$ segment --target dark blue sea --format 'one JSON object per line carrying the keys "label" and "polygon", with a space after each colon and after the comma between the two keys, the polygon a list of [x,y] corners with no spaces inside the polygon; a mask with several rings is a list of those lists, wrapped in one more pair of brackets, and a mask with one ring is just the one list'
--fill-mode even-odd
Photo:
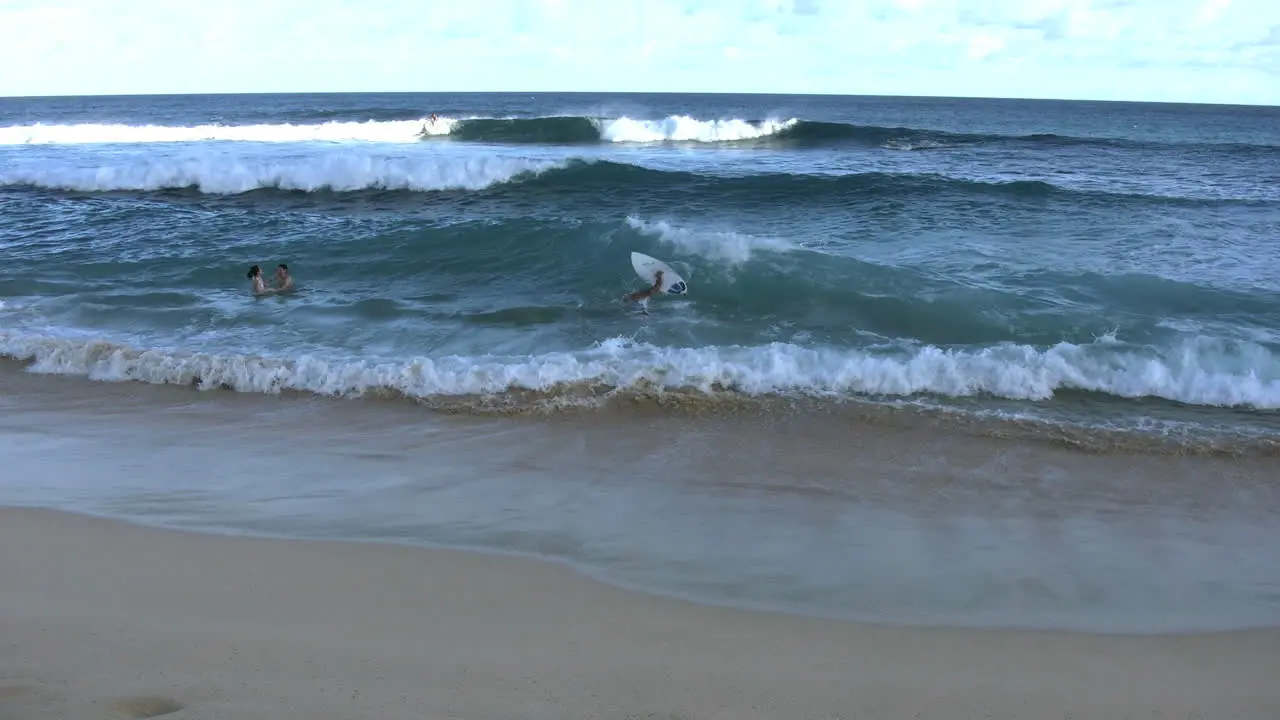
{"label": "dark blue sea", "polygon": [[[767,448],[791,447],[832,474],[862,462],[849,445],[872,435],[902,450],[875,467],[952,467],[967,436],[1003,443],[999,461],[970,458],[969,479],[1000,471],[1020,446],[1072,453],[1073,472],[1102,488],[1115,470],[1088,465],[1098,454],[1148,458],[1231,457],[1272,462],[1280,424],[1280,108],[974,99],[713,95],[341,94],[0,99],[0,351],[26,388],[81,377],[83,396],[129,387],[176,386],[194,403],[230,397],[259,413],[291,403],[338,403],[388,432],[461,415],[469,423],[495,422],[575,447],[542,468],[587,467],[644,434],[684,429],[653,447],[699,439],[696,454],[656,461],[638,452],[601,473],[644,474],[646,467],[713,469],[716,454],[738,458],[737,478],[751,477]],[[737,555],[697,551],[728,545],[698,534],[725,506],[708,507],[681,528],[618,524],[570,532],[544,514],[518,532],[496,520],[504,511],[480,504],[467,517],[382,533],[532,551],[618,572],[636,584],[866,616],[915,598],[940,616],[967,617],[964,604],[923,602],[944,560],[922,561],[899,595],[856,595],[854,578],[873,570],[840,564],[877,543],[831,537],[796,552],[816,562],[810,574],[778,545]],[[1011,582],[992,617],[1036,606],[1032,599],[1083,597],[1177,552],[1153,545],[1102,571],[1082,559],[982,565],[984,541],[972,540],[981,582]],[[1278,567],[1258,557],[1220,586],[1241,617],[1275,617]],[[621,297],[646,285],[631,269],[632,250],[664,259],[687,280],[688,293],[627,305]],[[1169,567],[1130,596],[1134,618],[1149,617],[1149,602],[1206,586],[1194,569]],[[245,272],[256,263],[268,274],[287,262],[296,292],[254,298]],[[728,427],[750,417],[810,423],[804,433]],[[805,480],[797,461],[778,463],[756,489]],[[674,555],[626,555],[661,535],[682,538]],[[1051,497],[1056,460],[1016,458],[1041,473],[1040,500]],[[887,514],[915,505],[886,501],[903,487],[886,480],[875,495]],[[487,497],[524,497],[526,486],[486,486]],[[751,594],[743,577],[768,577],[776,593]],[[648,517],[684,518],[670,497]],[[936,511],[938,486],[914,480]],[[619,433],[584,444],[593,424]],[[884,516],[863,526],[907,532]],[[563,497],[528,501],[568,512]],[[1219,470],[1194,470],[1207,488]],[[1163,490],[1132,491],[1138,505]],[[1148,480],[1173,466],[1151,465]]]}

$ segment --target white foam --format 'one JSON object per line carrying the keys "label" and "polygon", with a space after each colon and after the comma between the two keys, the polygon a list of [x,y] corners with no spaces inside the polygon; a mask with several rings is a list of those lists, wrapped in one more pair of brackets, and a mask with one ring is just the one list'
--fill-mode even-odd
{"label": "white foam", "polygon": [[1011,399],[1044,400],[1065,389],[1089,390],[1129,398],[1153,396],[1195,405],[1280,408],[1280,362],[1266,349],[1252,344],[1231,348],[1218,341],[1195,341],[1163,353],[1101,345],[1061,344],[1045,349],[1013,344],[971,351],[923,347],[878,355],[862,351],[806,348],[780,343],[751,347],[663,348],[616,337],[579,352],[556,352],[533,356],[482,356],[375,360],[305,356],[289,360],[239,355],[182,354],[140,349],[84,338],[49,337],[0,332],[0,354],[31,362],[33,372],[84,375],[101,380],[200,385],[203,389],[227,386],[239,391],[273,393],[287,389],[333,395],[359,395],[375,389],[393,390],[414,397],[476,395],[515,390],[553,391],[563,384],[590,383],[623,388],[646,384],[669,389],[729,389],[752,395],[790,391],[819,396],[859,394],[908,396],[926,393],[963,397],[987,394]]}
{"label": "white foam", "polygon": [[447,135],[458,120],[438,117],[434,123],[428,118],[403,121],[330,122],[310,124],[283,124],[170,126],[156,125],[94,124],[51,125],[41,124],[0,127],[0,145],[31,144],[120,144],[143,143],[183,143],[213,141],[259,142],[266,143],[333,142],[407,143],[416,142],[424,132],[429,135]]}
{"label": "white foam", "polygon": [[120,191],[148,191],[194,187],[209,194],[235,194],[263,188],[301,191],[384,189],[422,191],[453,189],[477,190],[511,180],[524,173],[539,173],[565,166],[565,161],[491,157],[418,156],[392,157],[352,149],[320,156],[275,159],[238,157],[209,153],[177,158],[153,158],[87,168],[46,163],[32,163],[0,170],[0,186],[27,186],[87,192]]}
{"label": "white foam", "polygon": [[947,148],[952,147],[952,145],[938,140],[930,139],[925,139],[913,140],[902,138],[895,138],[885,141],[881,146],[881,148],[895,150],[910,151]]}
{"label": "white foam", "polygon": [[632,228],[644,234],[652,236],[683,251],[690,252],[709,259],[738,265],[749,260],[753,252],[759,250],[782,252],[795,249],[795,245],[782,239],[749,235],[730,231],[699,230],[675,226],[665,221],[647,221],[629,215],[625,221]]}
{"label": "white foam", "polygon": [[[0,127],[0,145],[126,144],[145,143],[191,143],[217,141],[275,143],[332,142],[414,143],[424,135],[437,136],[449,135],[459,123],[471,118],[438,117],[434,122],[427,118],[398,121],[384,121],[258,124],[246,125],[205,124],[189,126],[109,124],[99,123],[69,124],[37,124]],[[639,120],[626,117],[593,120],[603,141],[619,143],[691,142],[711,143],[749,140],[777,134],[796,125],[797,119],[750,122],[739,119],[703,120],[677,114],[660,120]]]}
{"label": "white foam", "polygon": [[771,120],[753,123],[738,119],[716,120],[699,120],[688,116],[680,115],[658,120],[637,120],[625,117],[598,121],[602,139],[609,142],[622,143],[648,143],[673,141],[710,143],[748,140],[777,134],[795,125],[799,121],[792,119],[783,121]]}

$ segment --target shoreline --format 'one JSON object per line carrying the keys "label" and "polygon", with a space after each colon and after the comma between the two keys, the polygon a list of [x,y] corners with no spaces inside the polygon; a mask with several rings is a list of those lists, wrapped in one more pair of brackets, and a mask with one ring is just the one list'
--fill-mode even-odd
{"label": "shoreline", "polygon": [[172,717],[334,718],[373,713],[382,718],[736,717],[1102,718],[1159,717],[1270,718],[1280,709],[1280,692],[1270,675],[1280,663],[1280,629],[1139,637],[1043,631],[886,627],[710,606],[640,593],[603,584],[553,563],[455,550],[400,547],[388,544],[226,537],[150,527],[53,510],[0,507],[0,546],[0,576],[9,579],[0,598],[0,620],[7,642],[0,671],[0,710],[15,720],[53,715],[72,719],[101,717],[101,708],[179,707]]}
{"label": "shoreline", "polygon": [[705,604],[888,626],[1050,629],[1140,636],[1276,626],[1280,608],[1271,592],[1280,570],[1265,549],[1280,541],[1274,521],[1280,500],[1267,459],[1230,459],[1113,453],[1104,455],[893,420],[854,426],[802,417],[690,416],[656,411],[522,420],[427,415],[405,403],[367,403],[230,393],[208,396],[177,387],[105,382],[87,393],[84,379],[0,372],[0,450],[9,471],[0,482],[0,505],[54,508],[175,530],[231,536],[340,541],[461,550],[552,562],[612,586]]}
{"label": "shoreline", "polygon": [[1271,623],[1258,623],[1207,628],[1109,629],[1067,627],[1035,624],[989,624],[959,620],[940,620],[936,622],[888,617],[843,615],[814,609],[799,609],[767,602],[715,597],[631,582],[611,575],[609,568],[595,567],[574,559],[491,545],[467,545],[420,539],[398,539],[383,537],[296,535],[277,532],[247,530],[208,524],[184,525],[179,523],[145,520],[139,517],[39,505],[0,504],[0,517],[10,511],[62,514],[91,521],[129,526],[140,530],[256,542],[313,543],[393,548],[431,553],[454,553],[494,558],[500,561],[541,564],[567,572],[583,580],[622,592],[714,610],[776,616],[823,623],[834,623],[872,628],[918,632],[940,631],[1022,633],[1119,638],[1195,637],[1256,632],[1280,634],[1280,616]]}
{"label": "shoreline", "polygon": [[39,360],[0,353],[0,378],[27,377],[30,381],[83,383],[93,390],[115,386],[137,386],[190,394],[190,398],[215,402],[226,396],[341,403],[364,403],[401,411],[406,408],[435,418],[464,417],[479,419],[616,418],[633,417],[640,422],[658,415],[683,420],[702,418],[761,417],[909,428],[920,425],[961,436],[1015,440],[1090,454],[1099,454],[1269,459],[1280,455],[1280,425],[1273,410],[1188,405],[1157,397],[1124,398],[1076,390],[1060,390],[1054,398],[1031,401],[988,396],[846,394],[827,396],[792,390],[748,394],[718,386],[708,390],[689,387],[667,387],[644,382],[617,387],[589,381],[536,390],[517,388],[470,394],[418,396],[380,385],[344,395],[286,386],[273,390],[238,389],[224,383],[205,388],[203,376],[193,375],[185,381],[96,376],[94,372],[36,371]]}

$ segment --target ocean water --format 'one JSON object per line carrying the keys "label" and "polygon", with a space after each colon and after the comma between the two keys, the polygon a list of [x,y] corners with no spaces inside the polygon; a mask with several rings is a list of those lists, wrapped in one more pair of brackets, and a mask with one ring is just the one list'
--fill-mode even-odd
{"label": "ocean water", "polygon": [[[345,95],[48,99],[5,99],[0,106],[0,246],[5,250],[0,351],[49,371],[266,392],[393,393],[433,401],[519,392],[522,402],[654,388],[677,392],[939,402],[1027,415],[1069,409],[1076,421],[1130,426],[1153,414],[1172,423],[1196,419],[1172,407],[1230,409],[1205,415],[1206,423],[1257,432],[1280,402],[1280,110],[1259,108],[997,101],[714,96]],[[687,296],[653,300],[646,316],[618,300],[644,285],[629,267],[633,249],[664,259],[687,277]],[[248,295],[247,267],[288,262],[301,292],[256,301]]]}
{"label": "ocean water", "polygon": [[[149,480],[69,487],[0,482],[4,499],[175,518],[199,525],[425,540],[523,550],[569,559],[634,585],[862,617],[919,605],[922,617],[1086,626],[1100,617],[1140,625],[1163,600],[1169,627],[1280,619],[1280,564],[1259,553],[1274,541],[1274,491],[1252,479],[1221,481],[1236,465],[1177,465],[1180,456],[1243,458],[1265,476],[1280,428],[1280,108],[997,100],[691,95],[375,94],[0,99],[0,353],[26,372],[14,397],[43,397],[26,382],[89,378],[83,393],[110,405],[120,387],[171,386],[224,410],[250,398],[259,414],[319,401],[327,413],[357,413],[372,427],[346,440],[367,447],[440,423],[477,433],[456,470],[481,465],[529,483],[478,482],[469,490],[405,470],[440,461],[401,437],[397,488],[418,500],[437,492],[459,516],[398,496],[378,502],[305,457],[310,474],[217,485],[155,466]],[[688,280],[687,295],[654,297],[645,311],[620,299],[644,286],[628,262],[632,250],[663,258]],[[521,453],[563,442],[573,449],[533,470],[514,459],[500,468],[485,454],[510,434],[532,433]],[[254,299],[245,271],[285,262],[298,292]],[[619,486],[645,462],[674,463],[676,476]],[[970,501],[944,513],[937,483],[964,481]],[[965,563],[916,550],[952,543],[964,534]],[[1038,453],[1060,445],[1115,459],[1111,464]],[[1016,477],[1030,482],[1035,501],[1009,505]],[[1036,545],[1045,513],[1069,516]],[[1201,508],[1186,534],[1170,530],[1191,507]],[[298,514],[320,478],[328,494]],[[750,533],[767,516],[773,545]],[[980,437],[990,455],[965,449],[963,437]],[[1140,537],[1120,517],[1166,534]],[[645,522],[620,511],[648,507]],[[53,437],[67,418],[41,425]]]}

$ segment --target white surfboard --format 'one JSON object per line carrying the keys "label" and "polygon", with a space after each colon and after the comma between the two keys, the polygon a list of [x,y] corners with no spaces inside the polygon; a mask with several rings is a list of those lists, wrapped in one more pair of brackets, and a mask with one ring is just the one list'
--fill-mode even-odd
{"label": "white surfboard", "polygon": [[687,283],[677,272],[664,262],[645,254],[632,251],[631,258],[633,268],[639,277],[651,285],[656,281],[656,272],[663,271],[661,291],[668,294],[679,295],[687,292]]}

